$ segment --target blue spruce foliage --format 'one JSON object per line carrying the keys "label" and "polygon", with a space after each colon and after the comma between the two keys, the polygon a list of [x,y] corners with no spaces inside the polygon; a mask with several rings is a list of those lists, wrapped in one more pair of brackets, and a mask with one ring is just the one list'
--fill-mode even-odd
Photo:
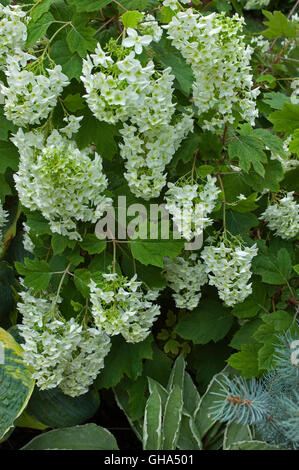
{"label": "blue spruce foliage", "polygon": [[255,433],[255,438],[278,446],[283,449],[299,448],[299,342],[298,332],[290,330],[278,336],[274,352],[275,369],[271,370],[261,379],[252,379],[248,381],[239,376],[228,377],[218,382],[221,390],[213,393],[218,396],[210,410],[213,417],[219,421],[231,423],[238,423],[246,425],[253,425]]}

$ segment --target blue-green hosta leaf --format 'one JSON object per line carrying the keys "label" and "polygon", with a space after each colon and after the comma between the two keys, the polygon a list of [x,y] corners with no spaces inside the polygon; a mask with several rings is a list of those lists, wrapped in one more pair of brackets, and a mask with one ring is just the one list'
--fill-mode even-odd
{"label": "blue-green hosta leaf", "polygon": [[184,385],[185,370],[186,364],[183,355],[181,354],[176,360],[174,363],[169,379],[167,387],[167,390],[170,391],[173,387],[174,385],[178,385],[180,389],[184,390],[183,389]]}
{"label": "blue-green hosta leaf", "polygon": [[197,427],[200,438],[203,438],[206,434],[212,427],[215,423],[215,419],[210,413],[210,408],[214,403],[216,398],[215,393],[217,393],[222,389],[218,381],[224,380],[224,373],[220,373],[215,375],[209,384],[205,393],[202,397],[200,402],[200,406],[197,413],[195,417],[195,423]]}
{"label": "blue-green hosta leaf", "polygon": [[89,423],[81,426],[76,426],[47,432],[36,437],[21,449],[23,450],[107,450],[118,450],[118,445],[113,435],[106,429],[93,423]]}
{"label": "blue-green hosta leaf", "polygon": [[186,450],[202,450],[202,444],[197,427],[193,418],[189,416],[183,414],[181,422],[180,434],[177,446],[181,451]]}
{"label": "blue-green hosta leaf", "polygon": [[100,405],[100,400],[98,392],[91,390],[87,393],[77,397],[71,397],[65,394],[58,388],[47,390],[40,390],[36,388],[27,407],[27,412],[35,419],[47,426],[58,428],[66,427],[81,424],[92,418],[97,411]]}
{"label": "blue-green hosta leaf", "polygon": [[199,408],[200,402],[200,396],[194,383],[190,375],[186,371],[184,375],[183,394],[183,404],[184,402],[183,412],[185,415],[189,415],[190,417],[194,418]]}
{"label": "blue-green hosta leaf", "polygon": [[21,347],[8,332],[0,328],[0,440],[13,428],[15,420],[20,416],[27,405],[34,388],[34,381],[31,376],[31,370],[23,363],[23,352]]}
{"label": "blue-green hosta leaf", "polygon": [[143,450],[160,450],[162,441],[162,400],[158,390],[155,385],[147,401],[145,408],[144,418],[143,433]]}
{"label": "blue-green hosta leaf", "polygon": [[180,428],[182,416],[183,406],[183,396],[182,389],[178,385],[174,385],[168,396],[165,407],[163,421],[162,429],[163,434],[162,447],[163,450],[175,450],[177,446],[178,441],[180,432]]}
{"label": "blue-green hosta leaf", "polygon": [[226,425],[223,442],[223,450],[227,450],[233,445],[237,442],[244,441],[248,440],[248,441],[252,440],[252,433],[250,427],[247,425],[239,424],[235,423],[231,423]]}

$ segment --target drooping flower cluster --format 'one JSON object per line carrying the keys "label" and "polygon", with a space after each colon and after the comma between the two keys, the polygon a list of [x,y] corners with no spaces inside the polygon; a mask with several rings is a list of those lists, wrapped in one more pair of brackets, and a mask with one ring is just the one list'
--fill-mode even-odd
{"label": "drooping flower cluster", "polygon": [[102,274],[102,278],[99,283],[92,280],[89,285],[90,289],[91,310],[96,326],[100,332],[104,331],[110,336],[121,334],[127,342],[133,343],[142,341],[149,335],[151,326],[160,312],[160,307],[152,303],[158,296],[158,290],[148,290],[145,294],[141,287],[142,283],[136,280],[136,275],[130,280],[116,273],[112,274]]}
{"label": "drooping flower cluster", "polygon": [[[61,65],[56,65],[55,67],[47,69],[42,74],[38,72],[39,66],[39,62],[33,55],[20,51],[18,53],[8,58],[5,72],[7,79],[7,87],[1,84],[1,90],[4,97],[4,110],[6,117],[18,126],[25,126],[38,123],[43,119],[47,117],[50,112],[56,105],[58,96],[62,93],[64,87],[70,83],[67,76],[62,73]],[[28,64],[32,59],[34,62]]]}
{"label": "drooping flower cluster", "polygon": [[35,131],[25,133],[20,128],[11,140],[18,147],[20,155],[19,171],[14,175],[17,190],[22,204],[32,210],[40,210],[43,215],[49,222],[52,232],[67,236],[71,239],[82,239],[76,227],[78,221],[95,222],[100,218],[111,200],[102,194],[107,186],[107,180],[102,170],[102,158],[97,154],[93,154],[89,148],[79,151],[75,142],[67,138],[64,134],[70,135],[77,127],[79,118],[70,118],[66,127],[58,131],[54,129],[45,142],[43,132]]}
{"label": "drooping flower cluster", "polygon": [[209,279],[209,284],[216,287],[220,298],[224,301],[226,305],[231,306],[243,302],[248,295],[252,293],[251,283],[248,283],[251,276],[251,264],[253,257],[257,255],[258,250],[256,246],[242,248],[242,245],[236,247],[228,246],[222,241],[219,246],[208,246],[204,247],[201,256],[205,264],[205,269]]}
{"label": "drooping flower cluster", "polygon": [[182,183],[182,185],[178,184],[168,183],[168,190],[165,195],[166,203],[165,207],[173,217],[173,221],[177,229],[186,240],[191,240],[194,235],[201,235],[204,228],[212,224],[213,220],[207,217],[215,208],[220,190],[216,185],[216,178],[208,175],[206,184],[204,186],[196,184],[191,185]]}
{"label": "drooping flower cluster", "polygon": [[136,57],[134,51],[118,50],[118,54],[123,56],[121,60],[103,51],[99,43],[94,53],[88,56],[83,60],[83,64],[81,80],[84,84],[86,91],[85,97],[89,107],[93,113],[99,120],[114,124],[120,121],[124,121],[129,118],[142,103],[146,96],[146,90],[150,83],[150,79],[154,72],[154,65],[151,60],[144,68]]}
{"label": "drooping flower cluster", "polygon": [[184,12],[178,12],[166,27],[168,36],[172,42],[192,68],[195,80],[193,84],[193,100],[203,121],[202,128],[213,131],[218,131],[222,129],[225,123],[233,123],[235,119],[233,115],[234,110],[239,110],[242,118],[253,125],[258,112],[254,101],[259,93],[258,88],[252,89],[253,83],[250,65],[250,59],[253,50],[250,46],[246,46],[241,31],[245,20],[236,14],[232,17],[228,17],[224,14],[213,13],[207,16],[195,13],[191,8]]}
{"label": "drooping flower cluster", "polygon": [[170,161],[181,142],[193,128],[193,120],[191,114],[184,114],[174,119],[175,107],[173,100],[173,82],[175,77],[170,73],[172,69],[168,68],[161,71],[155,70],[154,63],[150,60],[144,67],[135,56],[135,52],[118,47],[115,54],[110,55],[102,50],[99,44],[94,52],[83,61],[83,74],[81,78],[85,86],[87,93],[85,97],[92,112],[99,119],[110,123],[123,122],[123,127],[120,131],[124,141],[120,144],[120,153],[125,162],[126,171],[125,176],[132,192],[138,197],[148,199],[159,196],[161,190],[166,182],[165,167]]}
{"label": "drooping flower cluster", "polygon": [[22,345],[24,353],[24,361],[34,370],[32,375],[40,389],[46,389],[60,387],[64,393],[73,396],[80,395],[87,392],[89,387],[104,366],[104,359],[110,349],[110,339],[105,333],[93,328],[84,328],[72,318],[66,322],[57,310],[57,300],[51,294],[42,298],[35,297],[29,290],[20,293],[22,300],[18,304],[19,311],[23,316],[23,323],[19,327],[21,335],[26,342]]}
{"label": "drooping flower cluster", "polygon": [[[185,114],[178,118],[177,122],[173,124],[166,123],[162,124],[157,123],[147,130],[141,132],[138,126],[124,124],[123,128],[120,132],[123,138],[123,143],[119,143],[120,151],[120,155],[126,160],[125,165],[127,171],[124,175],[133,194],[147,200],[158,197],[166,182],[165,166],[170,162],[176,150],[178,149],[181,142],[193,128],[193,120],[191,115]],[[153,121],[157,121],[159,114],[153,116]],[[150,101],[154,104],[154,99]],[[144,120],[146,121],[146,114]]]}
{"label": "drooping flower cluster", "polygon": [[274,231],[276,236],[279,236],[284,239],[290,239],[296,236],[299,232],[299,204],[295,202],[294,196],[294,192],[288,192],[285,196],[280,199],[277,203],[272,204],[261,214],[260,219],[261,219],[268,223],[268,226],[270,230]]}
{"label": "drooping flower cluster", "polygon": [[3,242],[3,229],[7,221],[8,217],[8,212],[4,210],[0,200],[0,249]]}
{"label": "drooping flower cluster", "polygon": [[176,257],[175,259],[167,258],[164,259],[165,272],[165,276],[171,288],[174,292],[172,296],[178,308],[185,308],[192,311],[199,303],[201,296],[201,287],[206,283],[208,279],[205,271],[205,267],[198,257],[197,253],[191,253],[187,259],[180,257]]}
{"label": "drooping flower cluster", "polygon": [[18,49],[22,49],[26,41],[27,37],[27,30],[26,26],[24,22],[25,12],[21,10],[20,6],[15,5],[9,6],[4,6],[0,3],[0,70],[4,68],[8,57],[15,54]]}

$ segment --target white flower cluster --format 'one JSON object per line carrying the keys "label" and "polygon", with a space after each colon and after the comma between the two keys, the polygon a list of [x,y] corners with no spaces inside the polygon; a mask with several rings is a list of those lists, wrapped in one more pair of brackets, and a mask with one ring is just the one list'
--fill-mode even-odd
{"label": "white flower cluster", "polygon": [[[142,132],[138,126],[124,124],[123,128],[120,132],[123,138],[123,143],[119,144],[120,150],[120,154],[125,161],[125,167],[127,171],[124,175],[133,194],[144,199],[148,200],[159,196],[162,189],[166,183],[165,167],[171,160],[176,150],[178,149],[181,142],[193,128],[193,120],[191,114],[183,114],[174,124],[166,123],[157,124],[151,128]],[[157,109],[156,115],[153,115],[152,121],[158,120],[159,114]],[[153,109],[156,101],[152,100]],[[146,115],[144,115],[144,125],[146,122]]]}
{"label": "white flower cluster", "polygon": [[142,341],[149,335],[151,326],[160,312],[160,307],[152,303],[158,296],[158,290],[148,290],[145,294],[141,288],[142,282],[136,281],[136,275],[130,280],[115,273],[113,274],[102,274],[103,279],[98,283],[93,280],[89,283],[90,291],[91,309],[95,324],[100,332],[105,331],[109,336],[121,334],[127,342],[133,343]]}
{"label": "white flower cluster", "polygon": [[271,0],[247,0],[246,5],[245,3],[244,9],[248,10],[255,9],[261,9],[264,7],[269,5],[270,1]]}
{"label": "white flower cluster", "polygon": [[67,236],[71,239],[82,240],[77,230],[77,221],[96,222],[103,214],[106,208],[112,201],[101,193],[107,188],[107,179],[102,170],[102,159],[96,152],[92,160],[91,149],[79,150],[74,141],[67,138],[63,133],[70,136],[72,131],[76,130],[80,118],[69,117],[67,126],[59,131],[53,130],[49,137],[45,140],[42,132],[36,131],[25,133],[20,128],[11,140],[19,148],[20,160],[18,172],[14,176],[17,190],[22,204],[32,210],[40,210],[42,214],[49,222],[52,232]]}
{"label": "white flower cluster", "polygon": [[297,204],[294,198],[294,192],[288,192],[285,196],[278,201],[278,203],[271,204],[261,215],[260,219],[261,219],[268,223],[268,227],[275,232],[275,235],[279,236],[284,239],[290,239],[296,236],[299,232],[299,204]]}
{"label": "white flower cluster", "polygon": [[149,85],[151,77],[154,73],[154,65],[151,60],[144,68],[137,58],[136,60],[134,50],[129,53],[125,52],[125,57],[121,60],[114,60],[110,54],[104,52],[98,43],[94,53],[83,60],[83,64],[81,80],[84,84],[87,93],[84,96],[90,109],[99,120],[114,124],[120,121],[124,121],[134,114],[135,110],[146,96],[146,90]]}
{"label": "white flower cluster", "polygon": [[159,42],[162,36],[163,31],[162,28],[161,28],[153,15],[147,14],[144,18],[141,23],[139,23],[137,27],[139,32],[140,32],[144,35],[149,35],[151,36],[153,41],[155,42]]}
{"label": "white flower cluster", "polygon": [[224,301],[226,305],[231,306],[243,302],[248,295],[252,293],[251,283],[248,282],[251,276],[251,262],[253,257],[257,255],[258,250],[256,246],[242,248],[241,246],[232,247],[226,245],[222,241],[219,246],[206,246],[203,250],[201,256],[205,264],[205,269],[209,279],[209,284],[216,287],[220,298]]}
{"label": "white flower cluster", "polygon": [[62,318],[57,311],[57,305],[53,296],[41,298],[34,297],[30,291],[25,291],[20,294],[22,301],[18,303],[18,308],[23,317],[23,324],[19,326],[21,335],[26,342],[22,345],[24,352],[24,361],[34,370],[32,375],[40,389],[54,388],[58,386],[68,395],[75,396],[86,393],[101,369],[104,367],[104,359],[110,349],[110,339],[105,333],[93,328],[84,329],[73,318],[67,321]]}
{"label": "white flower cluster", "polygon": [[206,283],[208,279],[205,271],[205,267],[198,257],[197,253],[191,253],[186,260],[182,256],[174,259],[168,258],[164,258],[165,276],[171,288],[175,292],[172,295],[178,308],[185,308],[192,311],[198,304],[201,297],[201,287]]}
{"label": "white flower cluster", "polygon": [[0,249],[3,242],[3,229],[7,222],[8,216],[8,212],[4,210],[0,200]]}
{"label": "white flower cluster", "polygon": [[205,17],[189,8],[184,12],[178,12],[166,27],[168,36],[172,42],[192,68],[195,80],[193,84],[193,100],[203,121],[203,128],[212,131],[220,131],[225,123],[233,123],[235,119],[233,115],[234,107],[238,109],[243,119],[249,122],[253,125],[258,113],[255,102],[256,98],[259,93],[259,88],[252,89],[253,83],[250,64],[250,60],[253,49],[245,45],[244,38],[240,33],[245,19],[235,14],[232,18],[222,14],[213,13]]}
{"label": "white flower cluster", "polygon": [[27,30],[26,26],[24,22],[25,13],[20,7],[16,5],[12,6],[4,6],[0,3],[0,70],[4,68],[8,57],[14,54],[18,49],[22,49],[26,41],[27,37]]}
{"label": "white flower cluster", "polygon": [[289,149],[289,145],[292,140],[292,136],[288,136],[285,140],[283,144],[283,149],[286,155],[282,156],[278,154],[271,153],[271,159],[274,160],[278,160],[281,164],[283,168],[284,173],[296,168],[299,164],[299,160],[292,153]]}
{"label": "white flower cluster", "polygon": [[[90,109],[97,118],[110,123],[123,122],[123,128],[120,132],[124,141],[120,145],[120,153],[125,162],[126,171],[125,176],[132,192],[138,197],[148,199],[159,196],[161,190],[166,182],[165,168],[182,141],[193,128],[193,120],[191,114],[185,114],[181,116],[173,123],[175,105],[172,101],[174,76],[170,72],[170,67],[162,71],[155,70],[154,64],[151,60],[143,68],[139,60],[135,58],[135,51],[129,51],[122,60],[115,60],[101,49],[99,44],[94,54],[87,57],[83,64],[83,76],[81,77],[87,92],[85,96]],[[120,49],[119,53],[123,54],[124,50]]]}
{"label": "white flower cluster", "polygon": [[[8,58],[5,71],[8,86],[1,85],[1,91],[4,96],[4,109],[6,117],[18,126],[25,126],[38,123],[43,119],[47,117],[51,110],[55,107],[58,97],[62,92],[64,87],[70,83],[67,76],[62,73],[61,65],[56,65],[53,69],[48,69],[42,74],[37,73],[38,65],[38,58],[36,62],[34,57],[36,56],[20,51],[18,53]],[[35,62],[27,64],[31,59]]]}
{"label": "white flower cluster", "polygon": [[291,84],[291,88],[293,91],[290,97],[292,103],[296,105],[297,104],[299,104],[299,78],[294,80],[293,80]]}
{"label": "white flower cluster", "polygon": [[186,240],[191,240],[194,235],[201,235],[204,228],[214,223],[208,216],[215,208],[220,190],[216,185],[216,178],[207,174],[207,181],[204,186],[196,184],[192,185],[188,184],[168,183],[168,190],[165,195],[166,203],[165,207],[173,217],[173,221],[177,229]]}

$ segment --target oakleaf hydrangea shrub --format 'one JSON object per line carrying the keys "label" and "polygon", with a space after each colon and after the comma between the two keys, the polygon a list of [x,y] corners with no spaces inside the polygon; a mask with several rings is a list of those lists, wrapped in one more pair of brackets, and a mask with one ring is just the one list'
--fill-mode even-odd
{"label": "oakleaf hydrangea shrub", "polygon": [[[297,337],[292,333],[298,311],[298,243],[299,228],[298,175],[299,106],[298,99],[298,2],[244,0],[223,2],[163,0],[78,1],[70,0],[33,2],[0,0],[0,337],[11,334],[22,344],[14,369],[0,365],[6,381],[0,381],[0,397],[22,397],[16,416],[7,416],[5,407],[0,407],[0,440],[7,435],[6,420],[15,425],[36,384],[35,401],[41,394],[63,394],[70,403],[80,403],[108,388],[102,397],[104,407],[114,391],[136,434],[148,396],[148,376],[164,387],[180,401],[180,395],[174,384],[179,377],[178,355],[184,355],[187,385],[207,399],[210,380],[228,364],[235,375],[222,384],[213,413],[216,423],[207,440],[216,448],[223,446],[223,421],[253,426],[258,440],[285,448],[297,448],[296,434],[298,397],[294,375],[297,365]],[[195,410],[182,410],[190,421],[191,438],[185,420],[178,446],[182,449],[195,439],[195,448],[204,448],[206,440],[196,435]],[[13,383],[25,372],[27,392],[2,390],[5,382]],[[151,382],[150,405],[157,397]],[[209,411],[203,407],[199,414],[208,418]]]}

